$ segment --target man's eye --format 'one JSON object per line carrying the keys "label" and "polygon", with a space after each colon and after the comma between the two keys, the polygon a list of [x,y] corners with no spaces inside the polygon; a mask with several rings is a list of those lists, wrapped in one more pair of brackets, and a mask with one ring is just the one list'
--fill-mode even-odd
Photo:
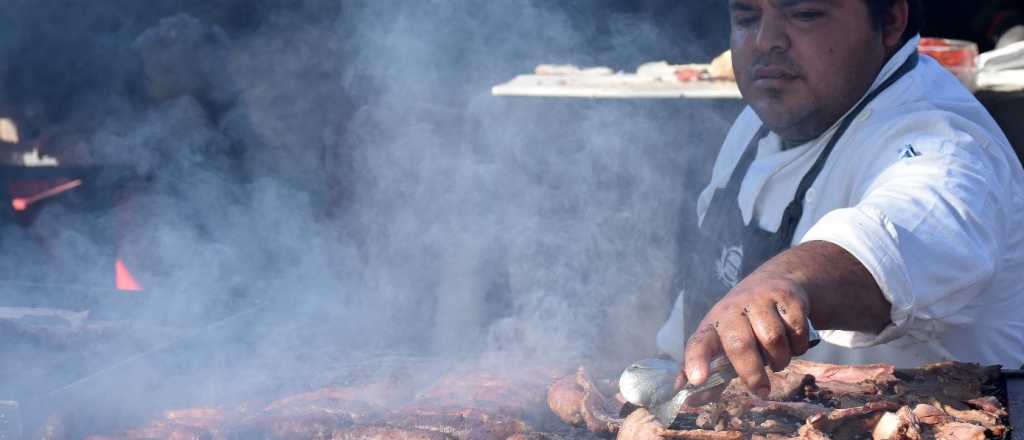
{"label": "man's eye", "polygon": [[799,21],[812,21],[817,19],[825,15],[819,11],[798,11],[791,14],[795,19]]}
{"label": "man's eye", "polygon": [[759,20],[759,16],[755,14],[745,14],[741,15],[734,15],[733,21],[737,25],[743,27],[749,26],[754,24]]}

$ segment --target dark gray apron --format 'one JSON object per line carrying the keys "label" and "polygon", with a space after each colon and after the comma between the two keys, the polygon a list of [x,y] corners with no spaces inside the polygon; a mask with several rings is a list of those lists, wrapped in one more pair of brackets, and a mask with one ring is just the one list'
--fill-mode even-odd
{"label": "dark gray apron", "polygon": [[916,66],[919,56],[915,53],[881,85],[870,93],[844,118],[807,174],[802,178],[794,197],[784,211],[778,231],[773,233],[763,230],[752,221],[750,225],[745,224],[737,201],[741,184],[755,158],[759,142],[769,133],[763,125],[751,140],[735,168],[726,187],[716,189],[700,228],[697,256],[689,267],[683,270],[674,291],[683,291],[685,336],[687,340],[713,305],[721,299],[740,281],[768,260],[790,247],[798,224],[802,216],[805,195],[820,173],[835,146],[855,119],[872,100]]}

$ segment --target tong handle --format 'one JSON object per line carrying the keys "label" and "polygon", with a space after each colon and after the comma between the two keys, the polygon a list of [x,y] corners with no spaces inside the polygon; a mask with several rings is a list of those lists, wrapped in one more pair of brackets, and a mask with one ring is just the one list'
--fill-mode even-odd
{"label": "tong handle", "polygon": [[[726,386],[738,376],[729,359],[723,354],[712,359],[709,366],[710,372],[708,379],[702,384],[698,386],[689,385],[678,391],[669,401],[655,405],[651,408],[652,412],[659,421],[668,426],[672,423],[681,407],[686,404],[689,398],[715,388]],[[809,347],[813,347],[819,344],[821,340],[819,335],[808,319],[809,337]]]}
{"label": "tong handle", "polygon": [[734,375],[736,374],[730,361],[724,354],[722,354],[712,359],[709,366],[709,381],[710,377],[719,374]]}
{"label": "tong handle", "polygon": [[[687,386],[684,390],[688,391],[685,396],[681,397],[685,400],[688,397],[719,386],[726,385],[738,376],[729,359],[723,354],[712,359],[709,366],[709,376],[705,383],[699,386],[691,387]],[[807,323],[809,331],[809,349],[817,346],[821,341],[820,336],[808,318]],[[762,359],[766,358],[762,351]]]}

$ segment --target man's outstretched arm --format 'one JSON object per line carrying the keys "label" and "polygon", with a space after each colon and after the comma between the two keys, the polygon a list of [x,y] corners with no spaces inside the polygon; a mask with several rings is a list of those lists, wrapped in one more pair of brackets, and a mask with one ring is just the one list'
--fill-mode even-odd
{"label": "man's outstretched arm", "polygon": [[768,261],[741,282],[711,309],[687,344],[680,382],[703,383],[708,375],[708,364],[713,357],[724,352],[746,385],[755,392],[767,394],[770,380],[762,367],[766,364],[777,370],[784,368],[793,356],[804,353],[808,348],[808,317],[816,328],[879,333],[889,324],[891,306],[871,274],[854,256],[835,244],[823,241],[811,241],[787,250]]}

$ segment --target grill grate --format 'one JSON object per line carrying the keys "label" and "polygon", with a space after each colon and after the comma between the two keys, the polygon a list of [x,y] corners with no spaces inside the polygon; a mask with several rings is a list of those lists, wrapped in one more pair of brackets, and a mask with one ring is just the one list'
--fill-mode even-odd
{"label": "grill grate", "polygon": [[1003,376],[1005,383],[1005,389],[1012,440],[1024,440],[1024,371],[1020,370],[1004,371]]}

